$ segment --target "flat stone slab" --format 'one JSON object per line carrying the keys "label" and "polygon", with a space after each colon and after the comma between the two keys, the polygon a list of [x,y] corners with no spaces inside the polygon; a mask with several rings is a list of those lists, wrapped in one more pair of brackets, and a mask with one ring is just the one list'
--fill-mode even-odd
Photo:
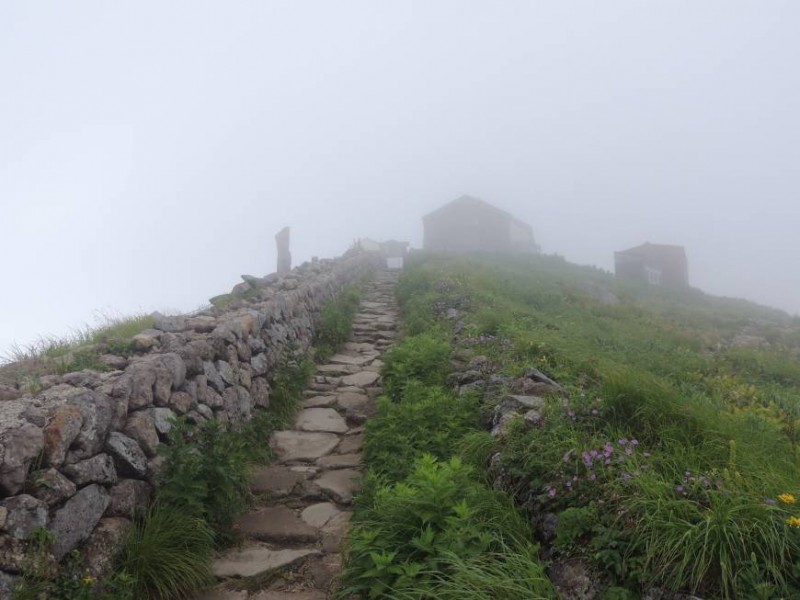
{"label": "flat stone slab", "polygon": [[306,399],[301,402],[302,408],[331,407],[336,403],[337,397],[333,396],[318,395]]}
{"label": "flat stone slab", "polygon": [[349,429],[345,421],[337,411],[331,408],[309,408],[301,411],[298,416],[295,422],[295,427],[301,431],[312,432],[321,432],[344,433]]}
{"label": "flat stone slab", "polygon": [[359,355],[355,355],[337,354],[330,358],[329,362],[333,364],[337,364],[357,366],[361,366],[365,364],[370,361],[370,358]]}
{"label": "flat stone slab", "polygon": [[309,556],[315,556],[319,554],[318,550],[300,549],[291,549],[275,550],[264,544],[251,544],[245,547],[228,550],[214,560],[212,564],[212,573],[219,578],[246,578],[266,575],[270,572],[288,567]]}
{"label": "flat stone slab", "polygon": [[314,542],[317,538],[317,533],[315,529],[300,518],[294,510],[282,505],[278,505],[259,509],[249,512],[238,519],[237,523],[240,531],[251,538],[268,542],[297,544]]}
{"label": "flat stone slab", "polygon": [[358,371],[358,366],[354,365],[338,364],[326,364],[317,366],[316,371],[327,375],[339,375],[352,373]]}
{"label": "flat stone slab", "polygon": [[333,504],[329,502],[324,502],[312,505],[303,510],[300,517],[305,523],[311,527],[319,529],[326,525],[331,519],[342,512]]}
{"label": "flat stone slab", "polygon": [[194,597],[194,600],[247,600],[248,596],[247,591],[239,591],[220,588],[213,588],[213,589],[205,591]]}
{"label": "flat stone slab", "polygon": [[317,590],[289,591],[291,592],[266,590],[253,595],[249,596],[249,600],[326,600],[327,596],[324,592]]}
{"label": "flat stone slab", "polygon": [[361,454],[347,454],[331,455],[323,457],[317,460],[316,464],[325,469],[355,468],[361,465]]}
{"label": "flat stone slab", "polygon": [[365,408],[370,401],[369,397],[363,393],[344,392],[338,394],[336,401],[339,406],[344,409],[348,409],[357,410]]}
{"label": "flat stone slab", "polygon": [[278,498],[289,495],[297,484],[301,481],[307,478],[310,474],[305,474],[280,465],[270,465],[259,469],[252,475],[250,488],[253,493],[260,494],[265,493]]}
{"label": "flat stone slab", "polygon": [[353,494],[360,489],[360,479],[361,475],[358,471],[351,469],[341,469],[326,472],[317,478],[314,482],[324,493],[340,504],[349,504],[352,502]]}
{"label": "flat stone slab", "polygon": [[342,455],[358,453],[362,449],[364,442],[364,435],[360,433],[358,434],[345,436],[341,441],[336,450],[338,454]]}
{"label": "flat stone slab", "polygon": [[337,515],[332,517],[326,525],[322,528],[322,546],[324,551],[330,553],[339,551],[342,545],[343,540],[347,534],[352,513],[348,511],[344,511]]}
{"label": "flat stone slab", "polygon": [[366,387],[375,383],[379,378],[379,374],[371,371],[363,371],[342,377],[341,382],[344,385],[360,387]]}
{"label": "flat stone slab", "polygon": [[339,443],[340,437],[334,433],[292,431],[277,431],[271,436],[270,444],[280,460],[287,462],[291,461],[314,460],[330,453]]}

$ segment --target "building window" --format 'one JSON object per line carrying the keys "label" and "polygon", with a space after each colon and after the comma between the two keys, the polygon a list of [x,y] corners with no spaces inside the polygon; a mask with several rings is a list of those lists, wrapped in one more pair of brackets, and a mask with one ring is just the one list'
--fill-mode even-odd
{"label": "building window", "polygon": [[652,285],[660,286],[662,283],[662,273],[660,270],[647,267],[645,269],[648,283]]}

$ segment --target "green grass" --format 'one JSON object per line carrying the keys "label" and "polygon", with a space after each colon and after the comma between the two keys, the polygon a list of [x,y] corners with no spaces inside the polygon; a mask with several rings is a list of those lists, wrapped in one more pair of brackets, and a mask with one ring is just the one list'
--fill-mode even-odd
{"label": "green grass", "polygon": [[120,562],[121,569],[130,574],[135,582],[134,589],[136,598],[168,599],[189,597],[193,593],[211,584],[214,580],[210,568],[213,549],[214,533],[204,520],[177,507],[156,503],[144,517],[136,521],[126,542]]}
{"label": "green grass", "polygon": [[[780,493],[800,494],[800,391],[800,319],[743,301],[715,298],[695,290],[673,291],[619,283],[601,270],[571,265],[557,257],[427,258],[412,260],[398,287],[406,333],[428,335],[431,346],[443,343],[441,357],[467,343],[473,355],[484,354],[507,376],[518,377],[534,366],[560,382],[568,397],[547,399],[541,426],[530,430],[517,421],[502,442],[476,432],[444,438],[434,453],[442,458],[459,453],[488,480],[503,472],[493,485],[510,493],[535,524],[545,512],[562,515],[557,544],[548,548],[554,559],[580,558],[594,564],[610,597],[639,597],[653,585],[709,598],[786,598],[800,595],[800,531],[786,520],[800,515],[793,505],[774,504]],[[403,382],[432,377],[439,382],[447,367],[417,341],[413,351],[428,358],[414,362],[414,352],[397,348],[401,370],[389,375],[387,389],[403,405]],[[456,414],[447,393],[425,408],[433,430],[448,431],[435,417],[440,402],[442,413]],[[394,476],[404,473],[391,462],[407,463],[401,448],[375,454]],[[733,343],[743,333],[768,342],[761,347],[740,347]],[[391,448],[396,425],[374,426],[376,448],[385,431]],[[596,298],[596,289],[611,291],[621,302],[606,306]],[[458,310],[458,338],[452,338],[455,323],[446,317],[448,309]],[[408,429],[411,449],[416,445],[417,425]],[[489,398],[476,410],[485,411],[497,399]],[[423,376],[413,373],[421,365]]]}
{"label": "green grass", "polygon": [[317,327],[315,338],[315,358],[318,363],[323,363],[334,354],[338,347],[342,345],[351,335],[353,320],[358,309],[361,297],[359,286],[351,285],[344,289],[336,299],[326,305],[323,309]]}

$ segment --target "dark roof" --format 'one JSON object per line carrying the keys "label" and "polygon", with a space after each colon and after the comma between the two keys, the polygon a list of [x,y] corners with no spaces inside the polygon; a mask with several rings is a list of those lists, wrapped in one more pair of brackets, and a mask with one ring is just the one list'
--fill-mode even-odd
{"label": "dark roof", "polygon": [[467,195],[463,195],[458,198],[423,216],[424,221],[444,213],[454,208],[472,208],[472,207],[491,210],[514,222],[532,232],[532,227],[528,224],[516,218],[508,212],[492,205],[478,198]]}
{"label": "dark roof", "polygon": [[640,257],[650,257],[655,255],[686,259],[686,255],[684,247],[676,245],[658,244],[654,244],[647,242],[639,246],[616,252],[616,254],[623,254]]}

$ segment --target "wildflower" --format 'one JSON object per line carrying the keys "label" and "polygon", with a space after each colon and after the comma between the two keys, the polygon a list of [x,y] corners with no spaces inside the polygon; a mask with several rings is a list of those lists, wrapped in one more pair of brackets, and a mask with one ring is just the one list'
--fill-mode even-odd
{"label": "wildflower", "polygon": [[596,474],[593,472],[592,472],[588,475],[588,479],[591,481],[595,481],[596,479]]}
{"label": "wildflower", "polygon": [[613,452],[613,446],[610,442],[606,442],[606,443],[603,449],[603,453],[607,459],[608,458],[609,458]]}
{"label": "wildflower", "polygon": [[88,575],[87,575],[81,579],[81,583],[86,586],[90,586],[94,584],[95,580],[92,576]]}
{"label": "wildflower", "polygon": [[618,442],[620,446],[624,446],[628,444],[628,439],[626,438],[622,438],[618,440]]}
{"label": "wildflower", "polygon": [[550,498],[551,498],[555,497],[557,492],[555,488],[553,487],[549,487],[547,493]]}
{"label": "wildflower", "polygon": [[786,522],[789,526],[797,528],[800,528],[800,518],[796,517],[797,516],[787,517]]}
{"label": "wildflower", "polygon": [[638,440],[634,438],[635,439],[630,440],[630,444],[633,446],[638,446],[639,444]]}
{"label": "wildflower", "polygon": [[684,486],[681,485],[677,485],[675,489],[676,493],[685,495],[685,490]]}
{"label": "wildflower", "polygon": [[583,451],[581,457],[582,455],[583,462],[586,467],[591,467],[593,463],[592,458],[588,452],[587,451]]}
{"label": "wildflower", "polygon": [[797,501],[794,495],[787,493],[783,493],[778,496],[778,500],[783,503],[789,505],[789,504],[793,504]]}
{"label": "wildflower", "polygon": [[630,474],[623,472],[621,475],[622,480],[626,482],[630,480],[632,476]]}

